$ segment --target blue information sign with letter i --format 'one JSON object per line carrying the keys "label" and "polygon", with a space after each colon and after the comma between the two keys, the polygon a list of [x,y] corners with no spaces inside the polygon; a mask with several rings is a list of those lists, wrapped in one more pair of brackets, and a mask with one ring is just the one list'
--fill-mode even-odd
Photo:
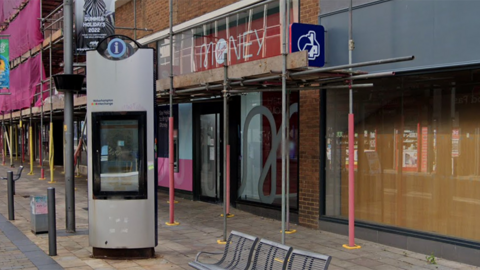
{"label": "blue information sign with letter i", "polygon": [[126,44],[122,39],[118,38],[113,38],[108,44],[108,45],[107,49],[110,55],[115,58],[119,58],[123,56],[125,53],[127,48]]}
{"label": "blue information sign with letter i", "polygon": [[325,63],[325,49],[324,51],[325,40],[324,27],[320,25],[303,24],[299,23],[294,23],[290,25],[290,51],[291,53],[304,50],[308,51],[309,66],[319,67],[323,67]]}

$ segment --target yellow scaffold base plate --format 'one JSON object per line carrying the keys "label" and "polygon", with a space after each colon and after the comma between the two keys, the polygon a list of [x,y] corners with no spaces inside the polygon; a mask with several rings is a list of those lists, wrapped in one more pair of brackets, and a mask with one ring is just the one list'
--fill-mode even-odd
{"label": "yellow scaffold base plate", "polygon": [[[286,229],[285,234],[292,234],[297,232],[297,230],[293,229],[291,230],[287,230]],[[281,231],[280,231],[281,233],[283,232]]]}
{"label": "yellow scaffold base plate", "polygon": [[343,247],[350,250],[355,249],[360,249],[361,247],[362,246],[356,245],[352,247],[347,244],[344,244]]}
{"label": "yellow scaffold base plate", "polygon": [[[227,218],[231,218],[235,216],[234,214],[227,214]],[[222,217],[225,215],[221,214],[219,215]]]}
{"label": "yellow scaffold base plate", "polygon": [[171,223],[168,222],[164,223],[168,226],[176,226],[181,224],[179,222],[175,222]]}
{"label": "yellow scaffold base plate", "polygon": [[[180,203],[178,201],[174,201],[174,204]],[[171,201],[167,201],[168,205],[170,202]]]}
{"label": "yellow scaffold base plate", "polygon": [[217,240],[217,243],[220,244],[224,245],[228,242],[221,240]]}

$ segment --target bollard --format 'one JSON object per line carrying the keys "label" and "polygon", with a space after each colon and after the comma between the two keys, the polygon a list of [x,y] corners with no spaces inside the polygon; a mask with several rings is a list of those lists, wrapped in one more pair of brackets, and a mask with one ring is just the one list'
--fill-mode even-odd
{"label": "bollard", "polygon": [[14,220],[14,198],[13,194],[14,184],[13,177],[13,173],[12,171],[8,171],[7,174],[7,180],[8,206],[8,214],[9,220]]}
{"label": "bollard", "polygon": [[50,186],[47,190],[48,204],[48,229],[49,251],[49,256],[56,256],[57,254],[56,230],[56,226],[55,197],[55,188],[51,187]]}

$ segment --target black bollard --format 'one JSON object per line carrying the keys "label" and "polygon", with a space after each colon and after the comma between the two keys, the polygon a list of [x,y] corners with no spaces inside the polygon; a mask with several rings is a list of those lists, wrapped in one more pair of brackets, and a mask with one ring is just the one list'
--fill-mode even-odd
{"label": "black bollard", "polygon": [[49,256],[56,256],[57,254],[56,230],[56,226],[55,193],[55,188],[51,187],[50,186],[47,190],[48,204],[48,224],[49,252]]}
{"label": "black bollard", "polygon": [[14,198],[13,194],[14,184],[13,177],[13,173],[12,171],[8,171],[7,174],[7,183],[8,203],[8,214],[9,220],[13,220],[15,219],[14,214]]}

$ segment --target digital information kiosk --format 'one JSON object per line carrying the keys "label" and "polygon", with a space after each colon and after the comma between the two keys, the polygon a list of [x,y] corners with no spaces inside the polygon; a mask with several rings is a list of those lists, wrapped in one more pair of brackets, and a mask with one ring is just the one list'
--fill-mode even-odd
{"label": "digital information kiosk", "polygon": [[122,257],[127,258],[154,257],[154,248],[157,244],[157,206],[154,153],[154,116],[155,90],[154,67],[154,50],[150,48],[141,48],[139,44],[125,36],[110,36],[99,43],[96,50],[87,52],[87,96],[88,172],[89,242],[93,248],[93,257]]}

